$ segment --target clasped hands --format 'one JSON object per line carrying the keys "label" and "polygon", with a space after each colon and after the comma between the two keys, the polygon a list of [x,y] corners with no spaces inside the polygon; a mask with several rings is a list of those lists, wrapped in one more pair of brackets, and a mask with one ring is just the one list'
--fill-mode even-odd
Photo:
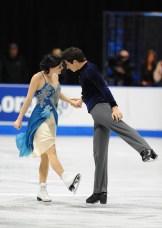
{"label": "clasped hands", "polygon": [[70,103],[73,107],[77,108],[81,108],[82,107],[82,103],[83,103],[82,99],[76,98],[72,98],[71,100],[70,98]]}

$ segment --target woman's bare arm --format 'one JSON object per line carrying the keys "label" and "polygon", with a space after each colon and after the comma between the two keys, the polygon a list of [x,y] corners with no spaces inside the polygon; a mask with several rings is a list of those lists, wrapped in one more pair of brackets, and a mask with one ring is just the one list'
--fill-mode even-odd
{"label": "woman's bare arm", "polygon": [[38,87],[39,83],[39,75],[37,74],[33,76],[30,83],[27,95],[24,101],[19,114],[17,119],[14,123],[14,127],[18,129],[20,129],[22,124],[22,120],[25,114],[28,109],[31,102]]}
{"label": "woman's bare arm", "polygon": [[73,99],[71,99],[66,96],[61,92],[60,91],[59,97],[60,99],[71,104],[73,107],[78,108],[82,106],[78,105],[78,103]]}

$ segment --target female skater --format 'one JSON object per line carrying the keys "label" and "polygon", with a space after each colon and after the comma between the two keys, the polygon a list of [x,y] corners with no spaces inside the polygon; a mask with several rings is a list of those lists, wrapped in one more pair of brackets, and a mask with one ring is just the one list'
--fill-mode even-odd
{"label": "female skater", "polygon": [[32,113],[28,123],[27,129],[25,133],[21,133],[16,136],[16,145],[20,152],[20,157],[27,156],[31,154],[35,157],[40,156],[41,160],[39,170],[39,175],[40,189],[37,195],[37,200],[47,202],[51,201],[46,189],[46,182],[48,174],[49,162],[55,172],[59,175],[66,186],[69,190],[75,193],[79,184],[81,175],[78,173],[71,173],[65,172],[57,157],[55,145],[56,131],[58,120],[57,107],[59,98],[64,101],[68,102],[74,107],[78,108],[79,107],[74,100],[71,100],[64,95],[61,91],[60,85],[58,79],[58,74],[60,74],[62,69],[62,58],[51,55],[46,55],[40,64],[41,71],[35,74],[32,78],[29,87],[28,92],[20,111],[19,115],[17,119],[14,123],[14,127],[18,130],[22,127],[22,121],[23,117],[27,110],[30,104],[35,93],[37,97],[37,103]]}

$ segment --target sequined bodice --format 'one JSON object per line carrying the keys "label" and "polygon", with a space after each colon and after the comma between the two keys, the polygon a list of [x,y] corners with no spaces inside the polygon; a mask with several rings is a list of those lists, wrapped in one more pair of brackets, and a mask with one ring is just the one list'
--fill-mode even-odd
{"label": "sequined bodice", "polygon": [[56,89],[49,83],[45,83],[43,87],[39,90],[36,91],[37,101],[37,105],[39,104],[41,108],[46,109],[49,105],[51,106],[52,104],[53,108],[57,109],[57,107],[59,99],[59,94],[61,90],[60,84],[59,83]]}

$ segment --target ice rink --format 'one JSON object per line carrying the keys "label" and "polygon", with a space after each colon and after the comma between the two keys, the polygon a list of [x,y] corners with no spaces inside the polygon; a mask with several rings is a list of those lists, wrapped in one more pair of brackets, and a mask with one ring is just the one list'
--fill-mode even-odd
{"label": "ice rink", "polygon": [[36,228],[60,227],[69,228],[81,228],[85,227],[89,228],[93,227],[104,228],[162,228],[162,138],[146,138],[147,141],[159,156],[157,161],[150,163],[146,163],[142,162],[140,155],[132,148],[121,139],[117,137],[111,137],[109,146],[108,175],[109,179],[108,194],[108,201],[107,205],[103,205],[97,204],[88,206],[85,202],[86,198],[92,194],[93,187],[94,164],[92,147],[93,141],[92,137],[58,137],[56,145],[58,156],[65,170],[70,171],[77,171],[81,173],[82,177],[80,185],[75,196],[69,191],[66,188],[59,177],[58,177],[50,167],[48,182],[48,192],[52,197],[52,203],[44,203],[36,201],[36,195],[39,187],[38,182],[38,178],[39,158],[20,158],[15,143],[15,136],[0,136],[0,152],[1,156],[0,163],[0,227],[4,228],[8,227],[13,228]]}

